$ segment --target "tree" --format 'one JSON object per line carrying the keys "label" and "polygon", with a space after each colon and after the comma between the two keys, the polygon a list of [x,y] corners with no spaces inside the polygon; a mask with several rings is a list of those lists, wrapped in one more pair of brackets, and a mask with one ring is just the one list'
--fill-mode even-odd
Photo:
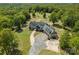
{"label": "tree", "polygon": [[61,37],[60,41],[60,45],[61,49],[65,50],[69,49],[69,42],[70,36],[68,31],[67,31],[64,33],[63,34]]}
{"label": "tree", "polygon": [[1,27],[2,26],[4,28],[9,28],[9,24],[8,21],[2,21]]}
{"label": "tree", "polygon": [[17,23],[18,23],[18,24],[16,28],[16,32],[17,31],[23,30],[21,28],[21,23],[19,19]]}
{"label": "tree", "polygon": [[75,22],[75,26],[73,27],[73,31],[76,32],[78,32],[79,30],[79,20]]}
{"label": "tree", "polygon": [[68,27],[73,28],[75,21],[73,17],[74,16],[67,16],[66,19],[64,19],[63,25]]}
{"label": "tree", "polygon": [[36,12],[39,12],[40,10],[40,6],[38,5],[34,7],[34,11]]}
{"label": "tree", "polygon": [[74,27],[76,19],[74,13],[75,15],[75,12],[71,10],[69,11],[65,11],[65,12],[62,17],[61,19],[62,19],[63,26],[66,27],[73,29],[72,28]]}
{"label": "tree", "polygon": [[56,13],[61,9],[55,8],[54,12],[56,12]]}
{"label": "tree", "polygon": [[43,16],[43,18],[46,18],[46,13],[44,13]]}
{"label": "tree", "polygon": [[16,31],[18,31],[22,30],[21,27],[21,18],[20,20],[19,16],[15,16],[14,19],[14,26],[16,26]]}
{"label": "tree", "polygon": [[65,11],[61,10],[59,11],[58,11],[57,15],[58,19],[61,19],[61,16],[65,13],[63,12]]}
{"label": "tree", "polygon": [[51,15],[49,16],[49,20],[53,22],[53,24],[58,21],[58,20],[57,16],[55,12],[51,13]]}
{"label": "tree", "polygon": [[34,11],[32,14],[33,18],[34,17],[36,16]]}
{"label": "tree", "polygon": [[2,28],[0,25],[0,30],[1,32]]}
{"label": "tree", "polygon": [[53,7],[48,7],[48,13],[50,13],[55,9]]}
{"label": "tree", "polygon": [[30,14],[26,11],[23,11],[23,15],[25,15],[26,19],[27,22],[31,17]]}
{"label": "tree", "polygon": [[68,53],[73,54],[79,54],[79,37],[75,36],[76,37],[72,37],[70,40],[69,44],[70,48],[70,52]]}
{"label": "tree", "polygon": [[32,11],[32,7],[29,7],[29,13],[33,12]]}
{"label": "tree", "polygon": [[[5,54],[9,55],[14,54],[19,54],[18,50],[19,51],[17,48],[18,46],[17,40],[16,42],[15,37],[13,33],[13,31],[12,33],[9,29],[5,29],[1,31],[0,34],[0,54]],[[17,50],[17,51],[16,52],[16,50]]]}
{"label": "tree", "polygon": [[20,20],[22,26],[26,24],[26,17],[24,15],[20,14],[19,16],[18,14],[18,20]]}
{"label": "tree", "polygon": [[11,25],[10,20],[12,19],[7,18],[9,17],[3,16],[1,17],[0,18],[0,26],[3,28],[11,28]]}

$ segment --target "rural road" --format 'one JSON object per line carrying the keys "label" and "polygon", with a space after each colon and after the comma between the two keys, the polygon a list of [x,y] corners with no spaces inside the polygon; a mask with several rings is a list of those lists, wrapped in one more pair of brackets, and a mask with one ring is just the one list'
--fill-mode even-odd
{"label": "rural road", "polygon": [[46,34],[42,33],[39,34],[34,37],[34,35],[36,31],[33,31],[30,36],[30,40],[31,46],[29,53],[29,55],[38,55],[42,49],[46,49],[51,50],[57,52],[59,52],[59,42],[60,41],[56,40],[51,39],[53,40],[48,40],[48,36]]}

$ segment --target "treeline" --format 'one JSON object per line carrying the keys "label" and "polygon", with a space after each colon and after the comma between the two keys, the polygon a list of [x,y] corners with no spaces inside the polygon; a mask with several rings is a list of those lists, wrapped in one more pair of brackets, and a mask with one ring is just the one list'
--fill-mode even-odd
{"label": "treeline", "polygon": [[27,10],[23,10],[25,9],[19,11],[19,9],[18,8],[10,7],[9,8],[4,10],[4,8],[2,9],[0,9],[0,27],[3,28],[9,28],[13,30],[15,29],[17,31],[21,30],[21,27],[25,25],[26,25],[26,21],[27,21],[31,18],[29,12],[28,14]]}
{"label": "treeline", "polygon": [[50,13],[52,15],[49,16],[49,20],[53,22],[54,23],[60,21],[62,22],[63,26],[64,27],[68,27],[74,30],[71,31],[76,31],[79,29],[75,27],[79,26],[75,24],[78,20],[79,16],[77,15],[79,14],[78,9],[78,4],[3,4],[3,7],[1,3],[2,8],[1,6],[0,9],[0,17],[1,21],[0,19],[1,24],[0,22],[1,27],[6,28],[12,28],[12,30],[15,26],[17,28],[16,32],[19,28],[20,30],[20,27],[24,25],[28,19],[29,20],[31,18],[30,14],[31,12],[34,17],[36,12],[42,13],[44,18],[46,17],[46,13]]}
{"label": "treeline", "polygon": [[27,8],[21,7],[23,8],[9,4],[4,4],[2,5],[1,3],[0,8],[0,54],[3,55],[1,54],[5,55],[3,54],[8,55],[15,55],[22,54],[22,50],[21,52],[18,48],[18,43],[16,39],[16,34],[15,36],[13,30],[18,32],[22,31],[22,27],[25,27],[28,20],[31,18],[29,12],[28,13]]}

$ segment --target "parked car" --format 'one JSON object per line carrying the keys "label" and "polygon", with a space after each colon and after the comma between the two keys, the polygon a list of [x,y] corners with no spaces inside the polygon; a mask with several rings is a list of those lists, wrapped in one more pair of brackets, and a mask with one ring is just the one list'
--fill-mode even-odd
{"label": "parked car", "polygon": [[47,24],[42,22],[38,22],[32,21],[34,22],[30,22],[29,27],[30,30],[32,30],[36,29],[36,31],[40,31],[43,32],[48,35],[48,39],[50,40],[51,39],[57,39],[57,33],[56,33],[54,28]]}

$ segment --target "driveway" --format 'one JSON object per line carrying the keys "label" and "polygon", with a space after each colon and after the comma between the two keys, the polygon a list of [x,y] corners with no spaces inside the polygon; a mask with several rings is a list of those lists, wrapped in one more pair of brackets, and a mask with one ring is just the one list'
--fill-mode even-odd
{"label": "driveway", "polygon": [[34,37],[34,35],[36,31],[33,31],[30,36],[30,40],[31,46],[29,53],[31,55],[38,55],[42,49],[46,49],[51,50],[57,52],[59,52],[59,40],[52,40],[54,39],[48,40],[48,36],[46,34],[42,33],[38,34]]}
{"label": "driveway", "polygon": [[[43,49],[47,47],[45,43],[46,39],[47,41],[48,36],[44,34],[38,34],[38,35],[34,37],[30,36],[33,38],[30,39],[32,47],[30,49],[29,54],[31,55],[35,55],[39,54],[39,52]],[[35,36],[33,35],[35,32],[34,30],[34,33],[33,31],[31,35]]]}

